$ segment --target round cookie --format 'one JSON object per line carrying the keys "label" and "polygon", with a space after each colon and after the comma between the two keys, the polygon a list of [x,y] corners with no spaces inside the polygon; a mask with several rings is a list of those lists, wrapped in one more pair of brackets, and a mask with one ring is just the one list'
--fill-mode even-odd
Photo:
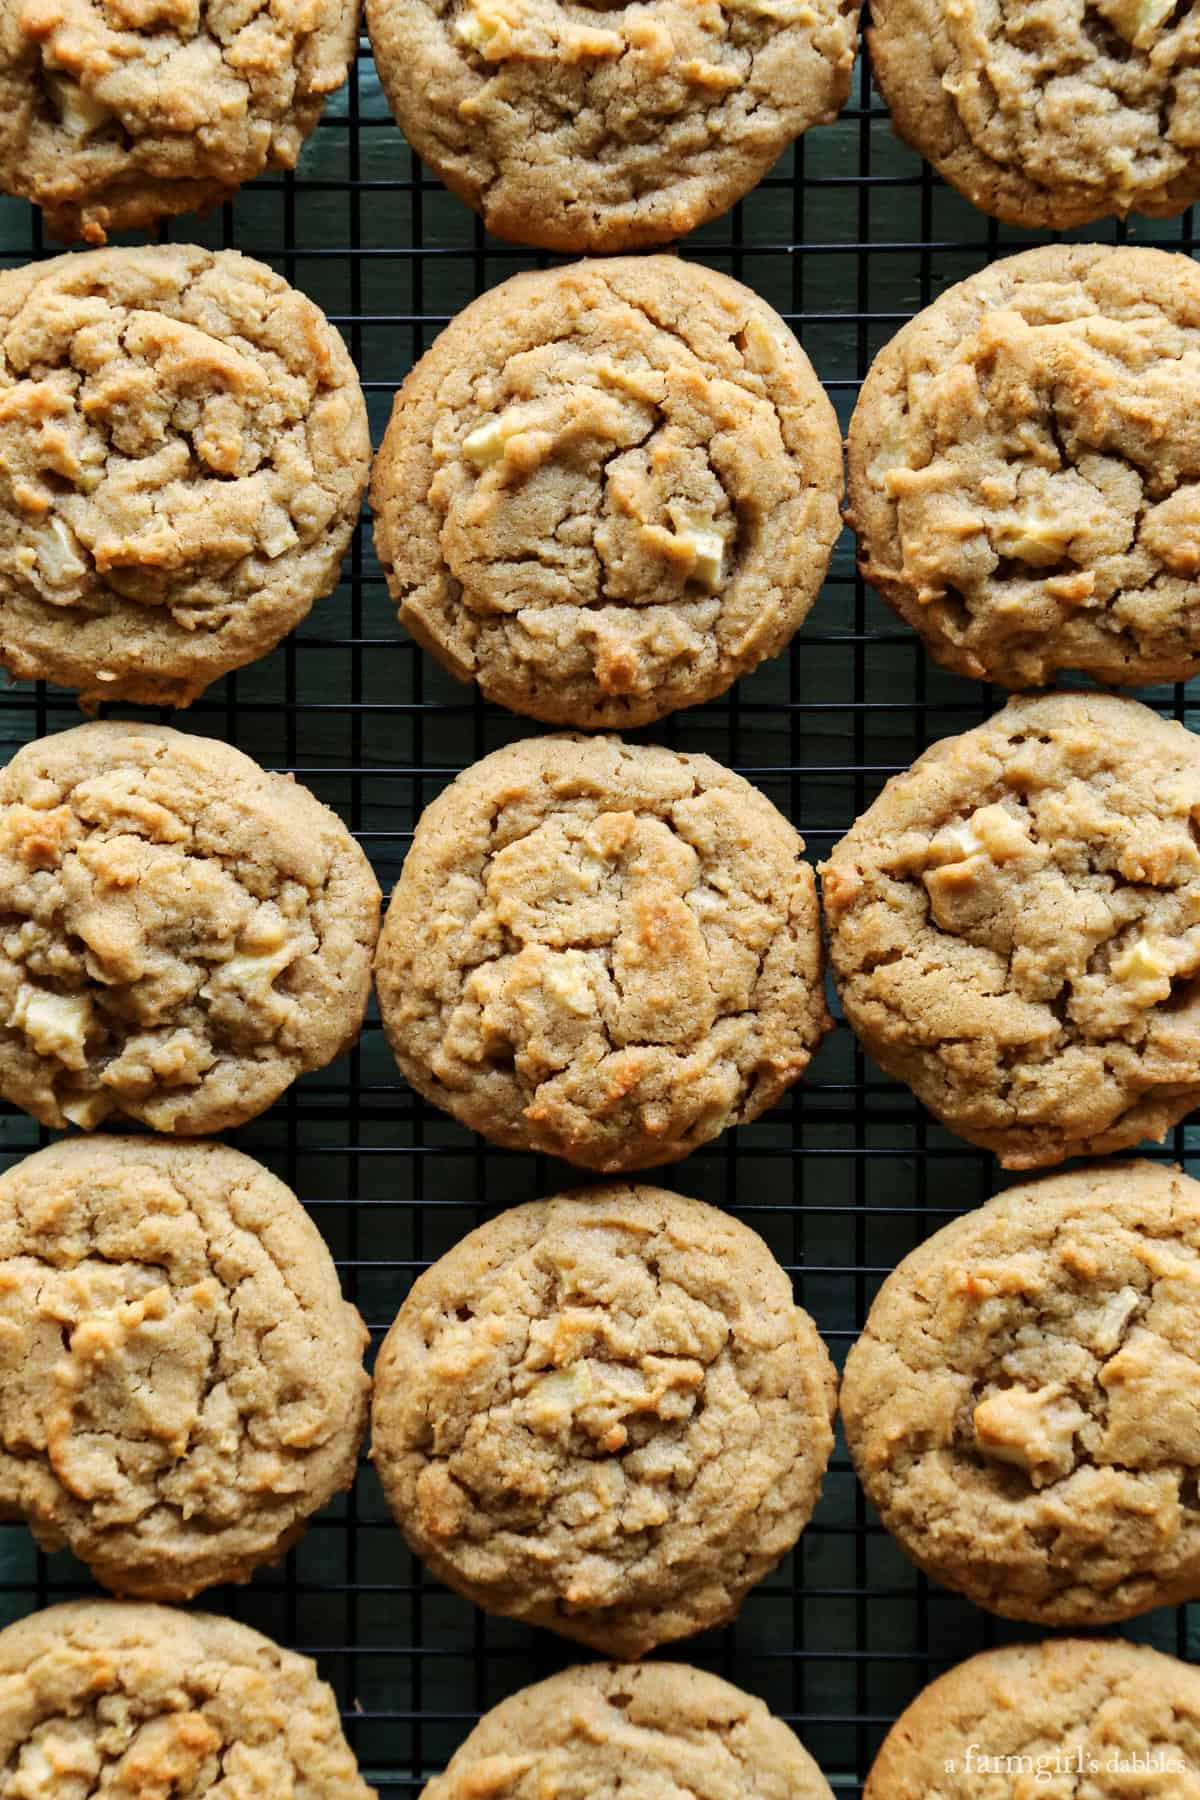
{"label": "round cookie", "polygon": [[0,187],[40,205],[52,236],[103,245],[108,232],[152,227],[167,216],[211,208],[268,167],[292,168],[329,95],[344,81],[358,38],[357,0],[316,0],[258,8],[236,4],[174,5],[157,0],[8,0],[0,9]]}
{"label": "round cookie", "polygon": [[149,1800],[149,1796],[287,1795],[296,1800],[376,1800],[375,1790],[363,1781],[343,1735],[333,1692],[319,1677],[314,1663],[229,1618],[145,1604],[85,1599],[35,1612],[0,1632],[0,1764],[15,1777],[11,1792],[53,1796],[102,1793],[113,1800]]}
{"label": "round cookie", "polygon": [[519,1206],[472,1232],[416,1281],[380,1351],[372,1413],[372,1454],[391,1508],[412,1548],[439,1578],[489,1611],[533,1621],[623,1660],[733,1618],[745,1594],[792,1547],[813,1511],[833,1443],[834,1370],[811,1318],[793,1303],[791,1281],[756,1233],[711,1206],[661,1190],[616,1184]]}
{"label": "round cookie", "polygon": [[1200,195],[1200,23],[1191,7],[1172,0],[1091,0],[1010,10],[982,0],[873,0],[867,37],[874,74],[897,133],[975,206],[1011,224],[1060,230],[1136,210],[1156,217],[1179,213]]}
{"label": "round cookie", "polygon": [[292,779],[267,772],[231,746],[155,726],[98,721],[35,742],[20,750],[0,773],[0,882],[5,904],[0,943],[0,1093],[51,1127],[93,1129],[108,1115],[126,1115],[165,1133],[193,1134],[236,1126],[262,1111],[303,1072],[322,1067],[354,1043],[367,1003],[380,897],[368,860],[339,819]]}
{"label": "round cookie", "polygon": [[858,0],[657,0],[652,9],[636,3],[593,6],[565,0],[368,0],[367,17],[377,70],[397,122],[417,153],[501,237],[562,251],[601,252],[659,245],[721,214],[752,189],[791,142],[813,125],[834,119],[848,95],[857,44]]}
{"label": "round cookie", "polygon": [[957,1666],[927,1687],[899,1718],[886,1739],[867,1780],[862,1800],[978,1800],[1015,1800],[1036,1794],[1087,1796],[1087,1800],[1128,1800],[1153,1793],[1191,1800],[1200,1779],[1200,1675],[1192,1666],[1148,1647],[1117,1639],[1060,1639],[988,1650]]}
{"label": "round cookie", "polygon": [[591,1800],[625,1791],[639,1795],[686,1794],[693,1800],[832,1800],[832,1790],[793,1733],[760,1702],[720,1678],[685,1665],[659,1662],[634,1666],[595,1663],[571,1668],[516,1693],[486,1714],[452,1758],[445,1772],[427,1783],[420,1800],[473,1800],[503,1778],[505,1800]]}
{"label": "round cookie", "polygon": [[334,586],[359,513],[370,453],[365,406],[355,369],[340,337],[316,306],[263,265],[233,252],[166,245],[69,255],[0,274],[0,659],[13,675],[78,688],[84,708],[115,699],[184,707],[215,679],[270,650]]}
{"label": "round cookie", "polygon": [[713,697],[788,643],[817,596],[841,522],[842,456],[837,419],[801,347],[774,312],[742,285],[703,267],[664,256],[621,259],[517,275],[468,306],[442,334],[399,391],[371,481],[377,547],[402,624],[459,679],[476,680],[486,697],[551,723],[591,727],[635,726]]}
{"label": "round cookie", "polygon": [[0,1513],[25,1517],[44,1549],[68,1547],[116,1592],[152,1599],[183,1600],[218,1582],[246,1579],[261,1563],[277,1561],[302,1533],[309,1516],[353,1481],[370,1385],[361,1363],[367,1335],[356,1309],[345,1301],[325,1242],[292,1192],[251,1158],[220,1144],[105,1137],[62,1141],[17,1163],[0,1180]]}
{"label": "round cookie", "polygon": [[935,745],[892,782],[835,848],[822,870],[831,959],[848,1021],[880,1068],[908,1085],[950,1130],[995,1152],[1007,1168],[1031,1168],[1160,1138],[1200,1100],[1200,740],[1136,702],[1091,692],[1017,698],[979,728]]}
{"label": "round cookie", "polygon": [[946,292],[887,344],[871,368],[849,429],[850,507],[863,572],[946,668],[1014,688],[1043,686],[1068,667],[1111,685],[1184,680],[1200,667],[1200,270],[1189,257],[1153,249],[1061,244],[1003,259]]}
{"label": "round cookie", "polygon": [[926,1573],[993,1612],[1050,1626],[1097,1627],[1200,1595],[1200,1523],[1195,1504],[1200,1442],[1200,1184],[1174,1169],[1147,1162],[1103,1165],[1015,1187],[941,1230],[904,1259],[884,1284],[846,1364],[841,1407],[850,1454],[867,1495],[904,1549]]}
{"label": "round cookie", "polygon": [[384,1027],[402,1071],[418,1092],[504,1147],[542,1151],[598,1172],[617,1173],[678,1160],[725,1129],[764,1113],[803,1072],[827,1027],[815,882],[799,835],[759,791],[709,758],[619,741],[550,736],[509,745],[466,770],[422,814],[390,904],[376,957],[376,981]]}

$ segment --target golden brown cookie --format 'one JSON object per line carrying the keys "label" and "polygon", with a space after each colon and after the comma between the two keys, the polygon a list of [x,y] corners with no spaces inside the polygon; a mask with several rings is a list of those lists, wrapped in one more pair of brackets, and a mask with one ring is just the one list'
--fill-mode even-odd
{"label": "golden brown cookie", "polygon": [[754,186],[791,142],[813,125],[834,119],[848,95],[857,42],[859,0],[657,0],[652,8],[640,4],[586,5],[550,0],[368,0],[367,15],[377,70],[399,126],[423,160],[502,237],[564,251],[609,251],[659,245],[722,213]]}
{"label": "golden brown cookie", "polygon": [[1159,216],[1179,213],[1200,195],[1200,19],[1192,5],[1171,0],[1065,0],[1000,7],[992,0],[873,0],[868,40],[873,71],[897,132],[973,204],[1011,224],[1062,229],[1133,211]]}
{"label": "golden brown cookie", "polygon": [[486,697],[539,719],[586,728],[632,726],[713,697],[785,645],[812,607],[840,527],[842,456],[837,418],[801,348],[778,316],[744,286],[698,265],[663,256],[594,262],[516,276],[465,308],[411,373],[398,395],[371,481],[377,549],[404,626],[459,679],[476,680]]}
{"label": "golden brown cookie", "polygon": [[1095,1627],[1200,1595],[1200,1184],[1175,1169],[1143,1162],[1102,1165],[1015,1187],[945,1227],[910,1254],[886,1280],[846,1364],[841,1406],[850,1453],[866,1493],[905,1550],[926,1573],[992,1611],[1049,1626]]}
{"label": "golden brown cookie", "polygon": [[62,1800],[99,1792],[116,1800],[259,1796],[280,1800],[376,1800],[375,1790],[363,1782],[342,1732],[335,1697],[312,1663],[231,1619],[151,1605],[87,1599],[37,1612],[0,1632],[0,1765],[11,1774],[11,1792],[33,1800]]}
{"label": "golden brown cookie", "polygon": [[257,1565],[277,1561],[302,1533],[309,1516],[353,1481],[370,1385],[361,1363],[367,1335],[355,1308],[343,1300],[329,1250],[293,1193],[251,1158],[218,1144],[100,1136],[62,1141],[23,1160],[0,1178],[0,1512],[24,1517],[45,1549],[67,1546],[113,1591],[150,1599],[185,1599],[218,1582],[247,1579]]}
{"label": "golden brown cookie", "polygon": [[268,773],[231,746],[160,727],[108,722],[88,724],[27,745],[0,772],[0,890],[4,894],[0,954],[0,1092],[49,1126],[93,1129],[110,1114],[139,1119],[159,1131],[188,1135],[227,1128],[257,1115],[303,1072],[322,1067],[354,1043],[366,1008],[380,897],[368,860],[338,818],[291,778]]}
{"label": "golden brown cookie", "polygon": [[372,1417],[372,1454],[390,1506],[413,1549],[438,1577],[488,1610],[533,1621],[624,1659],[733,1618],[744,1596],[790,1549],[810,1518],[833,1443],[834,1370],[811,1318],[793,1303],[791,1281],[756,1233],[714,1208],[660,1189],[616,1184],[524,1204],[475,1230],[416,1281],[379,1353]]}
{"label": "golden brown cookie", "polygon": [[86,709],[105,699],[186,706],[213,680],[269,651],[334,586],[366,485],[370,447],[364,400],[349,353],[319,309],[263,265],[237,254],[173,245],[70,255],[0,274],[0,661],[16,676],[77,688]]}
{"label": "golden brown cookie", "polygon": [[507,1800],[596,1800],[622,1792],[631,1796],[688,1795],[691,1800],[833,1800],[831,1789],[794,1734],[757,1699],[719,1678],[686,1665],[658,1662],[634,1666],[597,1663],[571,1668],[516,1693],[486,1714],[455,1754],[445,1772],[426,1784],[421,1800],[477,1800],[481,1794],[502,1792]]}
{"label": "golden brown cookie", "polygon": [[236,0],[5,0],[0,9],[0,186],[41,206],[52,236],[104,244],[108,232],[150,227],[168,215],[210,208],[269,166],[292,168],[330,93],[342,84],[357,40],[357,0],[280,0],[266,8]]}
{"label": "golden brown cookie", "polygon": [[1064,668],[1081,669],[1105,684],[1186,680],[1200,665],[1200,272],[1191,258],[1154,249],[1056,244],[999,261],[948,291],[900,332],[876,359],[864,385],[849,432],[850,496],[861,570],[947,668],[1014,688],[1046,685]]}
{"label": "golden brown cookie", "polygon": [[822,870],[831,959],[848,1020],[877,1064],[908,1085],[950,1130],[995,1152],[1007,1168],[1033,1168],[1159,1138],[1200,1101],[1200,741],[1134,701],[1082,691],[1014,699],[985,725],[935,745],[892,782],[835,848]]}
{"label": "golden brown cookie", "polygon": [[815,882],[798,834],[759,791],[709,758],[607,739],[549,736],[509,745],[466,770],[422,814],[388,910],[375,964],[384,1027],[403,1073],[422,1094],[497,1144],[552,1153],[585,1168],[612,1174],[678,1160],[729,1126],[758,1117],[802,1074],[826,1028]]}
{"label": "golden brown cookie", "polygon": [[862,1800],[1023,1800],[1039,1795],[1096,1800],[1128,1800],[1151,1795],[1191,1800],[1200,1781],[1200,1671],[1146,1646],[1111,1639],[1063,1639],[991,1649],[954,1668],[924,1690],[897,1721],[876,1758]]}

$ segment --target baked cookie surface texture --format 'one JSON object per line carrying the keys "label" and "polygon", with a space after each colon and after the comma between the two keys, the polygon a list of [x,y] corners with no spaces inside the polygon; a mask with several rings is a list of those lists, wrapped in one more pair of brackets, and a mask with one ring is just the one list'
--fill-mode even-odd
{"label": "baked cookie surface texture", "polygon": [[846,1367],[841,1404],[851,1455],[864,1488],[890,1530],[927,1573],[993,1611],[1050,1626],[1094,1627],[1200,1594],[1200,1530],[1195,1503],[1200,1451],[1200,1183],[1157,1163],[1105,1164],[1015,1187],[945,1227],[905,1258],[884,1283]]}
{"label": "baked cookie surface texture", "polygon": [[833,1368],[809,1315],[794,1305],[790,1280],[758,1235],[711,1206],[657,1189],[616,1184],[519,1206],[471,1233],[415,1283],[380,1351],[372,1425],[373,1456],[389,1503],[410,1544],[438,1576],[489,1610],[543,1624],[622,1659],[730,1619],[745,1593],[790,1549],[812,1513],[832,1446]]}
{"label": "baked cookie surface texture", "polygon": [[599,1172],[614,1173],[677,1160],[730,1125],[756,1118],[801,1075],[828,1023],[824,1004],[815,881],[799,836],[763,794],[707,757],[601,739],[550,736],[509,745],[466,770],[422,814],[388,910],[375,965],[384,1028],[404,1075],[427,1098],[504,1147],[542,1150]]}
{"label": "baked cookie surface texture", "polygon": [[1077,1155],[1110,1153],[1162,1134],[1200,1101],[1200,740],[1136,702],[1103,694],[1063,693],[1015,699],[983,726],[935,745],[887,787],[835,848],[821,872],[831,960],[848,1021],[880,1068],[908,1085],[941,1121],[1012,1168],[1040,1167]]}
{"label": "baked cookie surface texture", "polygon": [[334,1696],[310,1660],[227,1618],[146,1604],[85,1600],[39,1611],[0,1632],[0,1764],[14,1794],[42,1800],[101,1794],[124,1800],[171,1794],[172,1800],[287,1795],[292,1800],[376,1800],[375,1791],[362,1780],[342,1731]]}
{"label": "baked cookie surface texture", "polygon": [[1200,1673],[1188,1664],[1150,1648],[1117,1639],[1060,1639],[989,1650],[952,1669],[925,1689],[899,1718],[881,1749],[864,1789],[864,1800],[972,1800],[1025,1800],[1025,1795],[1087,1796],[1087,1800],[1127,1800],[1150,1794],[1193,1800],[1200,1791]]}
{"label": "baked cookie surface texture", "polygon": [[50,1127],[94,1129],[106,1116],[123,1114],[161,1131],[189,1135],[235,1126],[265,1109],[300,1073],[325,1066],[357,1038],[368,998],[380,896],[369,862],[341,821],[300,784],[265,771],[233,747],[153,725],[90,723],[24,746],[0,772],[0,888],[5,898],[0,950],[0,1092]]}
{"label": "baked cookie surface texture", "polygon": [[367,15],[377,69],[398,123],[419,156],[501,237],[563,251],[610,251],[662,244],[723,212],[757,183],[792,140],[817,123],[833,119],[848,95],[857,42],[858,0],[698,0],[593,7],[573,0],[369,0]]}
{"label": "baked cookie surface texture", "polygon": [[486,1714],[441,1774],[426,1784],[421,1800],[473,1800],[483,1791],[503,1792],[507,1800],[541,1800],[548,1792],[563,1800],[593,1800],[620,1792],[635,1800],[651,1800],[657,1795],[685,1793],[697,1800],[832,1800],[832,1790],[794,1734],[759,1701],[713,1675],[680,1664],[652,1663],[637,1666],[595,1663],[570,1669],[518,1692]]}
{"label": "baked cookie surface texture", "polygon": [[340,336],[315,305],[263,265],[234,252],[166,245],[69,255],[0,274],[0,659],[14,676],[76,688],[85,707],[116,699],[182,707],[219,676],[266,653],[333,588],[358,516],[370,455],[365,405],[355,369]]}
{"label": "baked cookie surface texture", "polygon": [[402,386],[372,477],[376,546],[404,626],[459,679],[476,680],[487,698],[549,722],[586,728],[633,726],[714,697],[789,641],[817,596],[841,522],[842,458],[837,418],[800,346],[779,317],[743,285],[694,264],[661,256],[607,260],[516,276],[469,305],[440,337]]}
{"label": "baked cookie surface texture", "polygon": [[1200,20],[1193,6],[1170,0],[1055,0],[1050,4],[997,5],[993,0],[875,0],[868,40],[873,70],[897,132],[973,204],[1011,224],[1062,229],[1133,211],[1162,216],[1180,212],[1200,195]]}
{"label": "baked cookie surface texture", "polygon": [[220,1144],[100,1136],[62,1141],[15,1164],[0,1182],[0,1510],[25,1517],[45,1549],[69,1546],[104,1584],[121,1593],[156,1599],[185,1599],[218,1582],[245,1579],[260,1563],[278,1560],[301,1533],[308,1517],[353,1480],[370,1387],[361,1363],[367,1335],[356,1310],[343,1300],[330,1252],[293,1193],[252,1159]]}
{"label": "baked cookie surface texture", "polygon": [[292,168],[330,93],[342,84],[356,45],[357,0],[281,0],[259,9],[234,0],[6,0],[0,11],[0,186],[41,206],[52,236],[103,245],[108,232],[147,228],[169,215],[210,208],[269,166]]}
{"label": "baked cookie surface texture", "polygon": [[1200,665],[1200,272],[1190,257],[1152,249],[1057,245],[1001,260],[943,294],[884,347],[867,377],[849,432],[850,505],[862,571],[946,668],[1014,688],[1045,686],[1063,669],[1081,669],[1106,686],[1187,679]]}

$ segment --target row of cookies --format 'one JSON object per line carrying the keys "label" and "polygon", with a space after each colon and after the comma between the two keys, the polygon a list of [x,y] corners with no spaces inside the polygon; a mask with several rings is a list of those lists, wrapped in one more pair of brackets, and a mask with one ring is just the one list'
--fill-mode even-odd
{"label": "row of cookies", "polygon": [[[357,1039],[375,974],[385,1031],[405,1077],[428,1099],[492,1141],[609,1173],[669,1163],[771,1107],[803,1073],[828,1026],[816,881],[798,832],[756,787],[708,758],[606,737],[549,736],[514,743],[467,769],[422,813],[379,934],[380,887],[349,831],[299,783],[267,772],[233,748],[161,727],[92,722],[25,746],[0,773],[0,864],[6,903],[0,946],[0,1092],[55,1129],[125,1116],[178,1135],[225,1129],[259,1114],[302,1073],[323,1067]],[[1115,1151],[1166,1133],[1200,1097],[1200,741],[1139,703],[1106,694],[1021,696],[983,725],[934,746],[889,785],[831,852],[821,871],[833,969],[847,1019],[871,1055],[953,1130],[1019,1169]]]}
{"label": "row of cookies", "polygon": [[[840,527],[843,466],[836,416],[800,346],[774,311],[736,281],[672,257],[600,261],[514,277],[465,308],[402,384],[373,472],[376,549],[403,625],[455,676],[523,715],[578,728],[630,728],[713,698],[788,644],[818,595]],[[74,255],[0,275],[0,658],[13,674],[73,686],[88,709],[107,699],[186,705],[215,678],[270,650],[336,582],[367,483],[371,449],[359,380],[340,338],[314,305],[261,265],[235,254],[174,247]],[[864,574],[950,669],[1020,689],[1075,668],[1111,685],[1185,679],[1200,665],[1200,273],[1189,257],[1157,251],[1062,245],[1003,260],[950,290],[902,330],[874,361],[849,428],[850,513]]]}
{"label": "row of cookies", "polygon": [[[848,96],[858,36],[858,0],[706,0],[606,7],[603,20],[565,0],[369,0],[367,14],[378,73],[395,116],[414,148],[499,236],[563,251],[609,251],[661,244],[722,213],[752,189],[789,144],[814,124],[834,118]],[[342,84],[359,38],[356,0],[317,0],[250,13],[243,7],[96,6],[93,0],[11,0],[0,16],[0,185],[43,206],[52,233],[103,244],[107,234],[216,204],[268,166],[292,168],[329,95]],[[1194,70],[1200,26],[1172,0],[1105,0],[1098,8],[1037,6],[1013,22],[978,0],[878,0],[868,35],[876,77],[898,131],[979,207],[1014,223],[1061,228],[1136,209],[1156,215],[1180,212],[1200,194],[1200,87]]]}
{"label": "row of cookies", "polygon": [[[379,1352],[372,1412],[372,1454],[396,1522],[432,1573],[489,1611],[548,1627],[622,1659],[726,1621],[794,1544],[811,1517],[833,1445],[835,1373],[811,1318],[793,1303],[790,1279],[753,1231],[709,1206],[658,1189],[615,1184],[519,1206],[473,1231],[415,1282]],[[0,1176],[0,1512],[25,1518],[46,1549],[68,1546],[117,1594],[176,1601],[280,1559],[318,1509],[352,1481],[367,1418],[366,1333],[315,1227],[290,1191],[245,1155],[214,1143],[99,1137],[58,1142]],[[854,1467],[884,1522],[923,1570],[993,1611],[1040,1624],[1095,1627],[1200,1594],[1196,1396],[1200,1355],[1200,1183],[1151,1162],[1094,1167],[1014,1189],[937,1231],[887,1278],[846,1366],[840,1406]]]}
{"label": "row of cookies", "polygon": [[[101,1601],[52,1606],[0,1631],[0,1751],[29,1800],[53,1800],[90,1782],[117,1800],[143,1800],[150,1793],[302,1795],[308,1800],[375,1800],[343,1738],[333,1697],[308,1660],[229,1620],[148,1605]],[[1075,1791],[1081,1778],[1097,1798],[1147,1792],[1192,1796],[1200,1766],[1200,1676],[1187,1664],[1143,1646],[1100,1639],[1066,1640],[987,1651],[935,1681],[901,1717],[881,1749],[864,1789],[865,1800],[969,1800],[982,1790],[997,1795]],[[509,1697],[483,1718],[441,1773],[423,1787],[423,1800],[474,1800],[482,1793],[502,1793],[511,1800],[594,1800],[632,1785],[647,1792],[683,1792],[699,1800],[833,1800],[833,1790],[787,1726],[731,1683],[681,1664],[592,1664],[567,1670]]]}

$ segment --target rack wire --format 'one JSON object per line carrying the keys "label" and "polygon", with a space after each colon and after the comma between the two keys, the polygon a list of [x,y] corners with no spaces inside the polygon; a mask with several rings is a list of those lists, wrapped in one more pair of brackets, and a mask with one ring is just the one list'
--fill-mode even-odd
{"label": "rack wire", "polygon": [[[581,1655],[544,1632],[488,1618],[435,1584],[408,1554],[365,1462],[353,1492],[322,1514],[282,1567],[203,1600],[314,1656],[338,1693],[349,1738],[384,1800],[416,1795],[489,1705]],[[974,212],[893,138],[864,56],[841,119],[811,132],[743,204],[687,240],[681,250],[750,284],[780,311],[806,347],[845,424],[870,358],[912,313],[994,256],[1039,241]],[[364,36],[349,80],[305,149],[298,174],[259,179],[208,221],[177,220],[163,236],[241,248],[269,262],[321,304],[345,335],[363,379],[377,443],[395,387],[441,326],[473,296],[548,256],[497,242],[421,168],[388,115]],[[843,1027],[827,1040],[806,1078],[771,1115],[710,1145],[659,1178],[743,1216],[770,1242],[840,1363],[884,1274],[931,1230],[1002,1185],[993,1159],[948,1135],[866,1061]],[[176,725],[234,743],[268,766],[293,770],[350,824],[389,891],[420,810],[458,769],[494,747],[537,730],[459,688],[399,632],[365,525],[358,533],[337,592],[272,656],[214,686]],[[748,1599],[736,1624],[665,1652],[737,1680],[793,1725],[845,1800],[856,1796],[888,1723],[936,1672],[1014,1631],[918,1577],[866,1507],[840,1442],[816,1516],[794,1554]],[[542,1158],[495,1151],[421,1102],[398,1077],[373,1010],[355,1053],[308,1079],[231,1140],[271,1165],[313,1211],[377,1345],[415,1275],[475,1224],[505,1206],[579,1182],[577,1174]],[[844,535],[819,602],[790,650],[716,701],[636,736],[714,755],[752,778],[800,827],[815,858],[824,854],[893,774],[933,739],[978,723],[1002,696],[937,669],[859,579]],[[70,1554],[43,1556],[21,1526],[0,1527],[0,1622],[93,1587]],[[0,694],[0,754],[79,720],[71,696],[25,685]],[[0,264],[52,254],[32,208],[0,197]],[[1071,235],[1196,250],[1192,215],[1101,227]],[[1200,1648],[1185,1608],[1135,1621],[1127,1634],[1186,1656]],[[0,1108],[0,1161],[11,1162],[48,1136],[12,1108]],[[1148,702],[1197,726],[1185,687],[1146,691]],[[1150,1153],[1186,1162],[1200,1150],[1194,1127]]]}

